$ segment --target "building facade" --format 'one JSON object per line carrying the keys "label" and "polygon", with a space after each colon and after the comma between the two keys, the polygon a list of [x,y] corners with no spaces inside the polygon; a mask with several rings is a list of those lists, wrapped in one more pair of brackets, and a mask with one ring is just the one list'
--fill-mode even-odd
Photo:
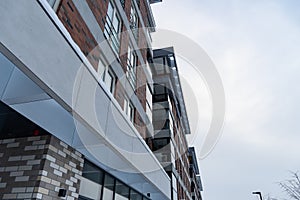
{"label": "building facade", "polygon": [[[200,170],[189,171],[191,165],[197,165],[197,158],[190,159],[185,135],[190,132],[173,49],[151,50],[151,32],[155,31],[155,23],[150,5],[160,0],[48,0],[14,1],[0,1],[0,23],[3,29],[0,34],[0,160],[0,199],[129,199],[134,200],[151,199],[155,200],[172,199],[196,199],[201,199],[200,187],[194,187]],[[158,63],[162,58],[165,70],[161,75]],[[165,117],[167,108],[169,115]]]}

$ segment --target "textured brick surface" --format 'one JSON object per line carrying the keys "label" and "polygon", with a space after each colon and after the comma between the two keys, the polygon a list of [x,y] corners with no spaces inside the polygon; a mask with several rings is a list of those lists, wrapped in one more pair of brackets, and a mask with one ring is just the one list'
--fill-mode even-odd
{"label": "textured brick surface", "polygon": [[[99,50],[94,50],[93,49],[97,46],[97,43],[80,14],[71,0],[62,0],[59,7],[57,11],[57,14],[59,18],[62,22],[68,31],[83,53],[87,56],[93,67],[97,70],[99,57]],[[92,49],[93,51],[92,55],[88,56],[92,51]]]}
{"label": "textured brick surface", "polygon": [[[71,198],[77,199],[79,190],[80,182],[77,177],[82,173],[83,159],[81,154],[70,147],[53,136],[42,136],[12,139],[8,140],[0,140],[0,152],[2,155],[0,165],[1,170],[0,175],[0,199],[57,199],[59,187],[67,189],[67,196]],[[14,144],[18,142],[18,148],[13,147],[8,144]],[[12,147],[15,150],[11,150]]]}

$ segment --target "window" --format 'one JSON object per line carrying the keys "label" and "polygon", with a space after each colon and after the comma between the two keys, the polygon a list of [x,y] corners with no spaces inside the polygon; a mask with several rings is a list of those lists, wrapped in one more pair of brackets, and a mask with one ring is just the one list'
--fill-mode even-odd
{"label": "window", "polygon": [[113,72],[109,67],[107,67],[102,76],[102,80],[103,80],[105,84],[108,88],[111,93],[114,94],[115,87],[116,77]]}
{"label": "window", "polygon": [[103,171],[96,166],[90,162],[86,160],[85,159],[83,170],[82,176],[101,185],[102,185],[103,179]]}
{"label": "window", "polygon": [[121,20],[121,19],[116,9],[116,6],[110,2],[109,1],[108,8],[106,17],[106,21],[104,30],[104,34],[109,43],[116,54],[120,53],[119,52],[120,42]]}
{"label": "window", "polygon": [[[133,190],[131,190],[130,193],[130,199],[133,200],[142,200],[143,199],[142,195],[137,192]],[[144,199],[146,199],[145,197]]]}
{"label": "window", "polygon": [[115,87],[116,77],[111,67],[106,64],[105,64],[104,60],[100,58],[98,65],[98,67],[97,71],[101,78],[108,88],[111,93],[114,94]]}
{"label": "window", "polygon": [[133,88],[134,90],[136,86],[136,72],[137,60],[137,56],[135,52],[135,50],[134,52],[130,46],[128,48],[127,66],[127,73],[126,71],[127,77],[129,82]]}
{"label": "window", "polygon": [[49,4],[53,9],[55,11],[57,11],[59,5],[61,0],[47,0]]}
{"label": "window", "polygon": [[150,121],[151,124],[152,122],[152,95],[151,90],[149,84],[147,84],[146,89],[146,113]]}
{"label": "window", "polygon": [[129,118],[132,123],[134,120],[134,107],[130,100],[129,100],[126,98],[125,97],[124,104],[124,110],[126,114]]}
{"label": "window", "polygon": [[107,174],[105,175],[104,184],[103,193],[103,197],[102,199],[108,200],[112,200],[114,195],[115,181],[115,179],[111,176]]}
{"label": "window", "polygon": [[154,139],[153,142],[153,151],[159,150],[160,149],[164,147],[170,143],[170,139],[168,138],[161,138],[157,139]]}
{"label": "window", "polygon": [[99,60],[98,67],[97,71],[100,76],[102,79],[103,81],[104,79],[104,74],[105,74],[108,67],[103,60],[103,59],[100,58]]}
{"label": "window", "polygon": [[126,186],[122,183],[118,181],[116,181],[116,187],[115,196],[115,200],[128,200],[129,198],[129,187]]}
{"label": "window", "polygon": [[168,91],[165,84],[154,84],[154,93],[153,100],[154,102],[158,102],[167,101],[168,99]]}
{"label": "window", "polygon": [[133,0],[132,3],[130,15],[130,20],[129,18],[130,23],[130,27],[136,40],[138,41],[138,16]]}

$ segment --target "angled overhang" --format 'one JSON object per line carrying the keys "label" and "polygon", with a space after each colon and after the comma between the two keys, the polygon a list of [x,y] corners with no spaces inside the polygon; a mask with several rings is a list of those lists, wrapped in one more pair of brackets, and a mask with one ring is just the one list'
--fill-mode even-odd
{"label": "angled overhang", "polygon": [[0,22],[1,26],[0,39],[0,100],[38,125],[82,153],[87,158],[124,182],[144,194],[151,193],[152,200],[170,199],[171,195],[169,178],[151,151],[123,112],[119,105],[107,89],[64,27],[48,4],[46,0],[37,0],[35,1],[0,1]]}

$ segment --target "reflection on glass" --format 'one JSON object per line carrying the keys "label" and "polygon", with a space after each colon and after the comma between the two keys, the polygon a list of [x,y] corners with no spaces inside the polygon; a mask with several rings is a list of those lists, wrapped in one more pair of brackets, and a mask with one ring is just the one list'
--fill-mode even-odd
{"label": "reflection on glass", "polygon": [[137,192],[133,190],[131,190],[130,195],[130,200],[142,200],[142,195]]}
{"label": "reflection on glass", "polygon": [[126,186],[122,183],[118,181],[116,183],[116,187],[115,200],[128,200],[129,198],[129,187]]}
{"label": "reflection on glass", "polygon": [[82,176],[101,185],[102,185],[103,177],[103,171],[98,168],[98,167],[86,160],[84,164]]}
{"label": "reflection on glass", "polygon": [[108,200],[113,200],[114,187],[115,179],[109,175],[107,173],[105,176],[104,183],[103,194],[103,198],[101,199]]}

